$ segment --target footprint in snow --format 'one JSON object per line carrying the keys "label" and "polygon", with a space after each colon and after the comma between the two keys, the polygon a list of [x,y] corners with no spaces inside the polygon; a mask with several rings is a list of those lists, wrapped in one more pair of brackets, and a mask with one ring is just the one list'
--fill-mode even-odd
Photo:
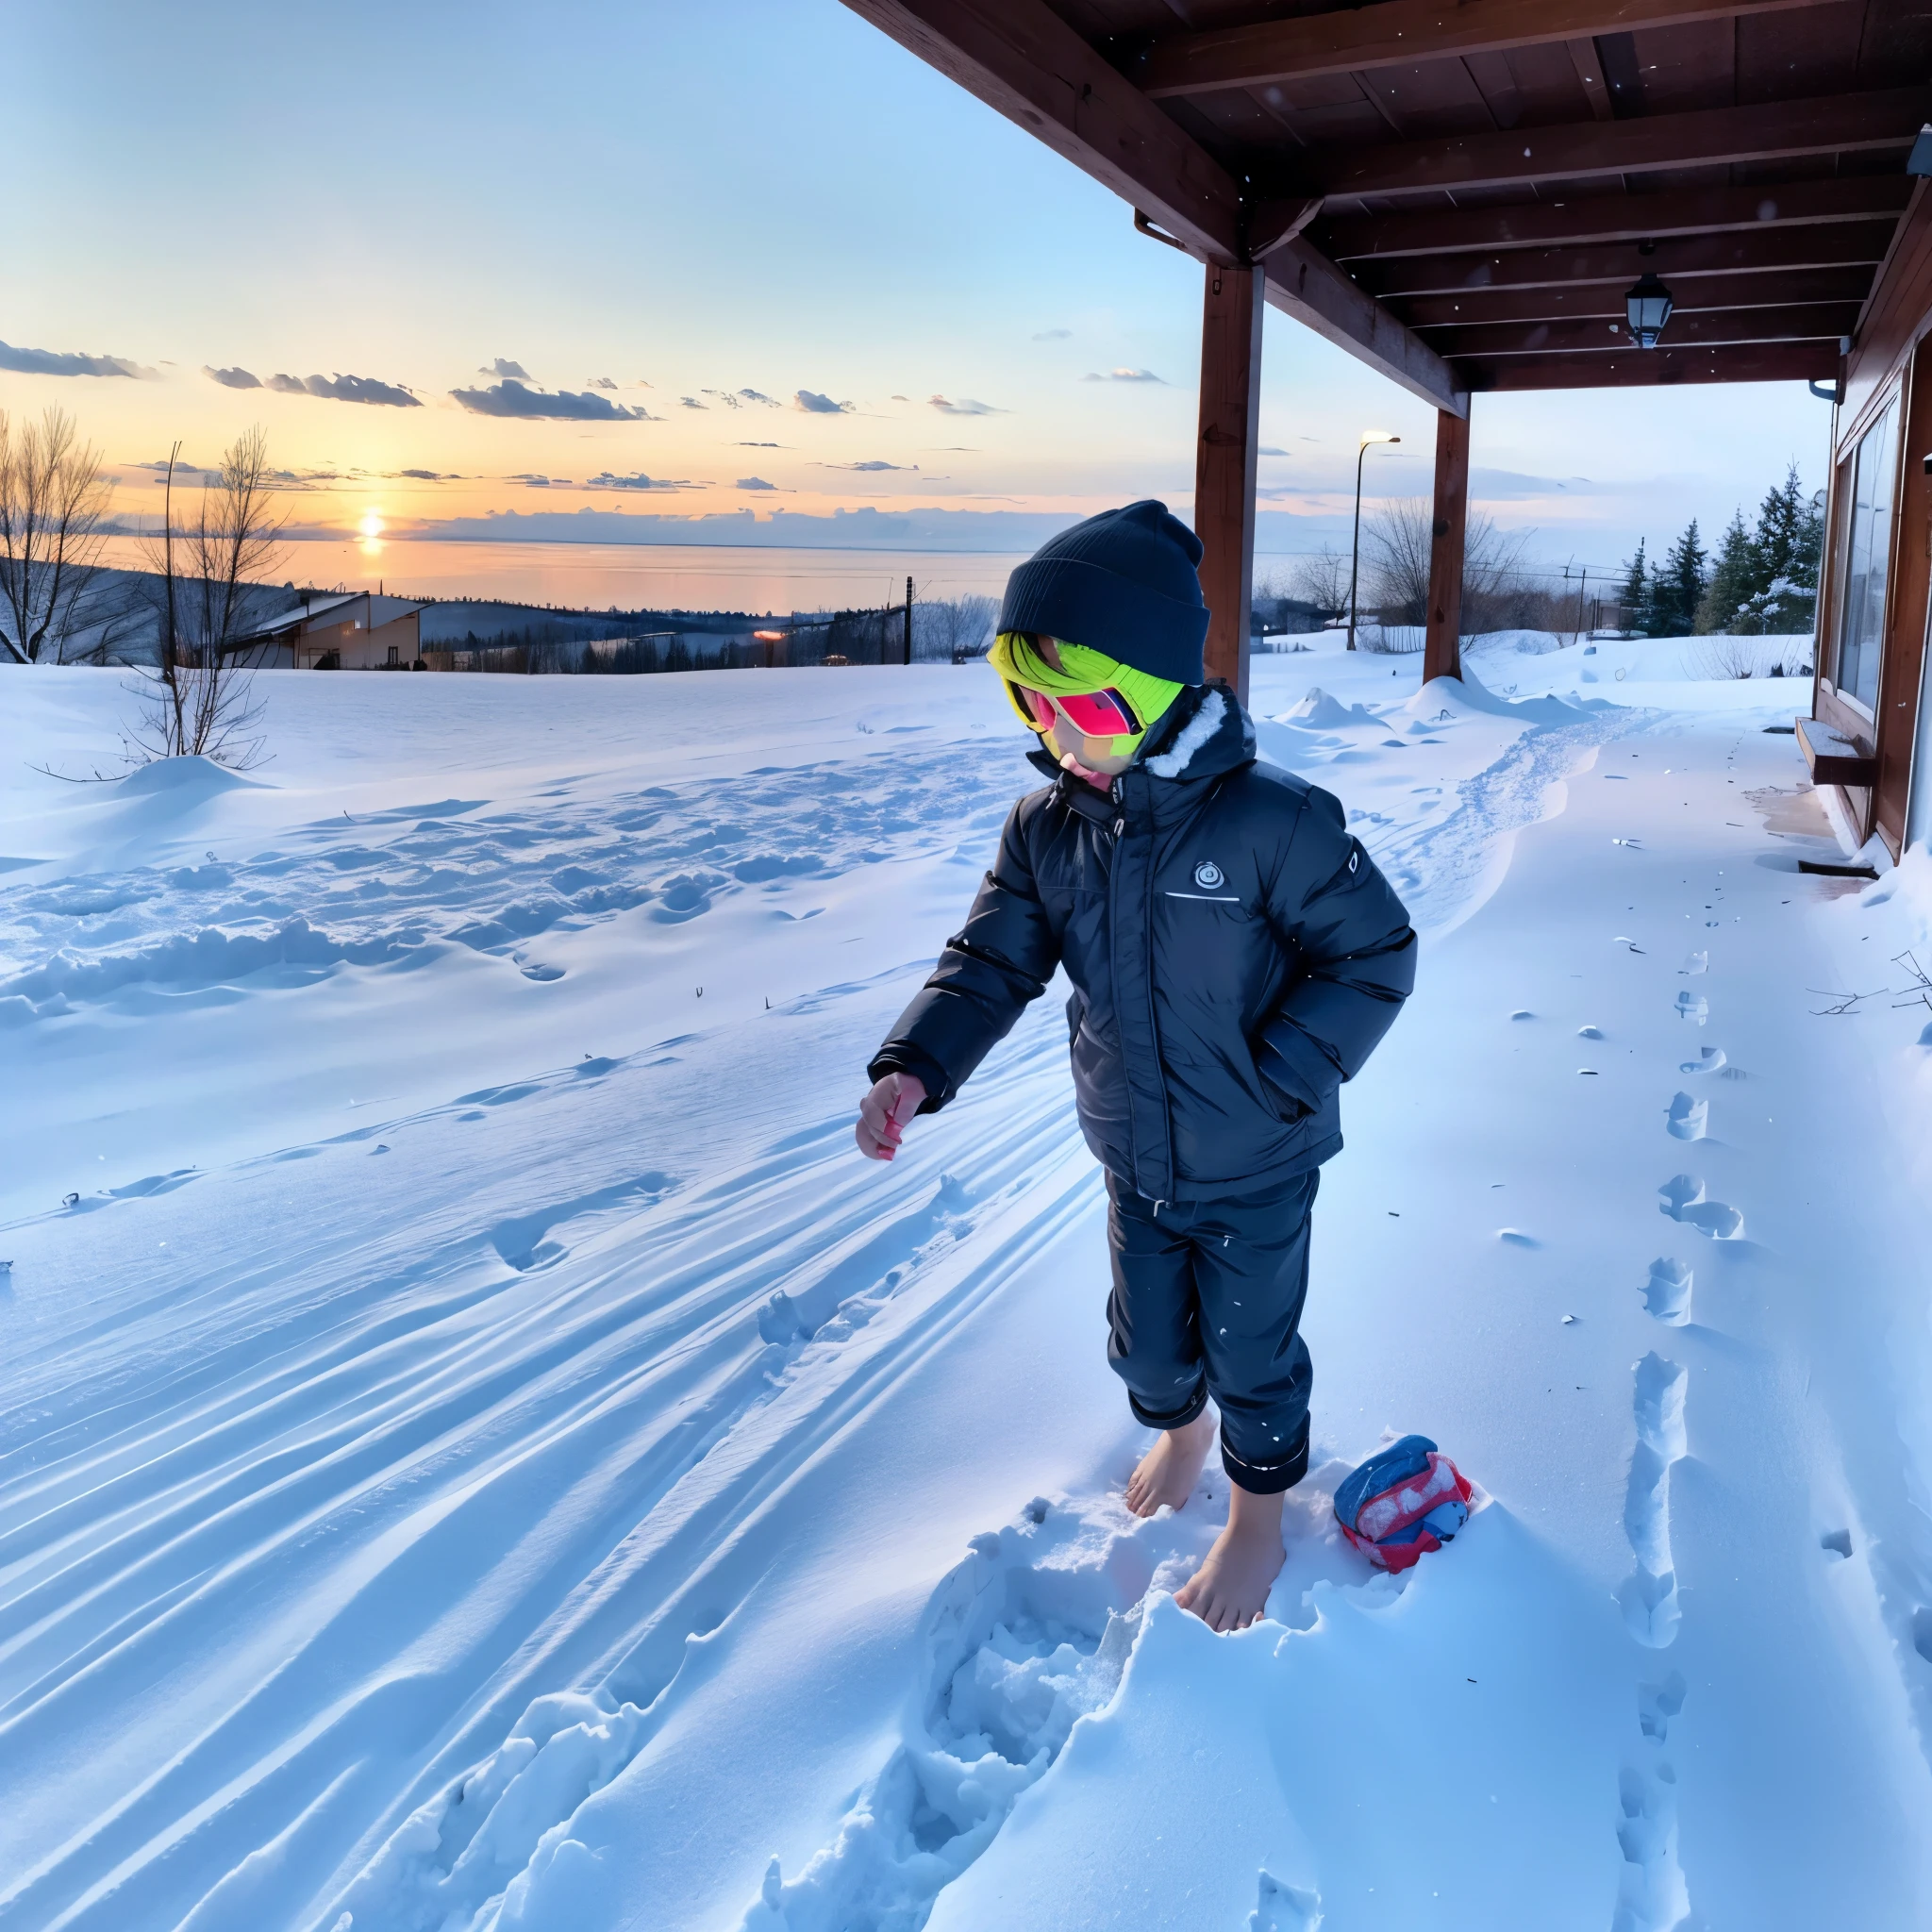
{"label": "footprint in snow", "polygon": [[1675,1008],[1680,1017],[1702,1026],[1707,1018],[1708,1003],[1705,996],[1686,990],[1676,994]]}
{"label": "footprint in snow", "polygon": [[1699,975],[1707,973],[1708,956],[1707,951],[1699,950],[1689,955],[1684,965],[1678,970],[1681,975]]}
{"label": "footprint in snow", "polygon": [[1672,1671],[1662,1683],[1643,1686],[1640,1692],[1640,1728],[1645,1737],[1659,1744],[1667,1740],[1669,1722],[1679,1714],[1684,1705],[1688,1687],[1680,1672]]}
{"label": "footprint in snow", "polygon": [[[1137,1520],[1114,1496],[1032,1501],[1014,1524],[973,1538],[967,1557],[939,1584],[924,1618],[928,1655],[924,1686],[883,1770],[858,1794],[837,1837],[789,1881],[774,1858],[738,1932],[795,1932],[800,1926],[881,1929],[923,1924],[940,1891],[958,1877],[993,1842],[1017,1801],[1056,1761],[1078,1718],[1104,1709],[1115,1695],[1151,1599],[1178,1586],[1205,1556],[1222,1512],[1217,1507]],[[1307,1592],[1321,1580],[1355,1586],[1392,1604],[1401,1596],[1400,1579],[1375,1575],[1341,1540],[1332,1519],[1333,1490],[1347,1467],[1330,1457],[1290,1495],[1286,1563],[1268,1613],[1304,1629],[1317,1621]],[[1262,1873],[1252,1927],[1261,1932],[1317,1932],[1320,1898]]]}
{"label": "footprint in snow", "polygon": [[1318,1932],[1323,1917],[1319,1891],[1292,1886],[1276,1878],[1264,1868],[1258,1874],[1258,1904],[1246,1922],[1246,1932]]}
{"label": "footprint in snow", "polygon": [[1705,1199],[1703,1181],[1686,1174],[1677,1174],[1659,1188],[1660,1212],[1696,1229],[1714,1241],[1741,1239],[1744,1225],[1742,1213],[1726,1204]]}
{"label": "footprint in snow", "polygon": [[1706,1047],[1700,1050],[1698,1058],[1680,1063],[1680,1072],[1689,1074],[1715,1073],[1726,1066],[1727,1058],[1724,1049],[1713,1047]]}
{"label": "footprint in snow", "polygon": [[1617,1835],[1624,1862],[1621,1873],[1617,1908],[1612,1924],[1617,1932],[1674,1932],[1690,1915],[1689,1893],[1677,1854],[1676,1779],[1671,1765],[1658,1760],[1652,1769],[1628,1767],[1620,1774],[1620,1819]]}
{"label": "footprint in snow", "polygon": [[1660,1257],[1652,1262],[1644,1292],[1648,1313],[1669,1325],[1682,1325],[1690,1320],[1694,1274],[1688,1264],[1674,1258]]}
{"label": "footprint in snow", "polygon": [[1668,1109],[1667,1130],[1673,1137],[1684,1141],[1697,1141],[1706,1137],[1708,1110],[1707,1102],[1680,1091],[1674,1096]]}
{"label": "footprint in snow", "polygon": [[1638,1364],[1632,1406],[1637,1436],[1628,1480],[1624,1525],[1637,1566],[1620,1592],[1627,1627],[1638,1641],[1652,1649],[1666,1649],[1674,1640],[1681,1616],[1670,1537],[1670,1471],[1687,1451],[1684,1417],[1687,1378],[1683,1368],[1652,1352]]}

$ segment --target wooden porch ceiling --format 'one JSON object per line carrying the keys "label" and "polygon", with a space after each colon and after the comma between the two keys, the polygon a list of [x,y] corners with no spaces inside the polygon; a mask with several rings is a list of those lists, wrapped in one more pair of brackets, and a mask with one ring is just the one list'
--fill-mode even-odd
{"label": "wooden porch ceiling", "polygon": [[[850,0],[846,4],[1094,175],[1206,261],[1260,264],[1270,300],[1430,402],[1458,411],[1469,391],[1829,377],[1909,198],[1903,156],[1932,111],[1932,0],[1376,0],[1348,8],[1313,0]],[[1622,328],[1622,291],[1648,268],[1666,278],[1677,305],[1658,350],[1637,351]]]}

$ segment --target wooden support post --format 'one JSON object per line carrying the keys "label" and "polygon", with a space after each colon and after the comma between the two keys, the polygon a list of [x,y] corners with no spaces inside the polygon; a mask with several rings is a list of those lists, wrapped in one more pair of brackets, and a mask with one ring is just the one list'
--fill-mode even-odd
{"label": "wooden support post", "polygon": [[1424,679],[1460,676],[1459,642],[1468,483],[1470,423],[1468,417],[1444,410],[1438,414],[1429,582],[1424,643]]}
{"label": "wooden support post", "polygon": [[1210,265],[1206,270],[1194,522],[1204,551],[1199,573],[1210,617],[1206,647],[1207,676],[1226,682],[1245,703],[1248,693],[1261,341],[1265,281],[1260,269]]}

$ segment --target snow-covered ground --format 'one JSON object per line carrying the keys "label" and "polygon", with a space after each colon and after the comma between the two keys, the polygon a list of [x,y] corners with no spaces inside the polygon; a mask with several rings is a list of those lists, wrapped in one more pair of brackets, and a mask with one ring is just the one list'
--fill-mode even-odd
{"label": "snow-covered ground", "polygon": [[[865,1058],[962,911],[1025,769],[1013,719],[984,671],[921,668],[593,679],[263,676],[274,762],[242,780],[175,765],[105,789],[55,782],[108,755],[125,698],[114,673],[41,670],[0,683],[0,1079],[8,1102],[0,1307],[0,1927],[335,1932],[1170,1929],[1909,1927],[1932,1922],[1932,1356],[1925,1260],[1932,1180],[1932,864],[1922,852],[1872,886],[1796,869],[1840,857],[1789,735],[1806,683],[1709,677],[1695,639],[1473,655],[1477,682],[1418,689],[1419,660],[1343,654],[1326,639],[1254,669],[1264,752],[1337,791],[1425,936],[1420,991],[1343,1106],[1350,1145],[1324,1174],[1309,1312],[1318,1445],[1267,1622],[1216,1638],[1169,1599],[1225,1507],[1218,1473],[1184,1512],[1140,1524],[1118,1502],[1140,1441],[1104,1358],[1102,1191],[1074,1128],[1060,1018],[1051,996],[889,1170],[849,1143]],[[1325,1511],[1338,1477],[1393,1430],[1433,1434],[1489,1498],[1462,1538],[1393,1584],[1340,1545]]]}

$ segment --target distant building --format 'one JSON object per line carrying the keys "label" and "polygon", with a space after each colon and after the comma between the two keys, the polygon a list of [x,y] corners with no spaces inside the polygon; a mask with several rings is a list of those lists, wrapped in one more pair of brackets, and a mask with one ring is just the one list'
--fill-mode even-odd
{"label": "distant building", "polygon": [[395,597],[365,592],[298,592],[295,606],[261,623],[236,642],[235,651],[261,668],[362,669],[409,669],[421,658],[420,622],[421,604]]}

